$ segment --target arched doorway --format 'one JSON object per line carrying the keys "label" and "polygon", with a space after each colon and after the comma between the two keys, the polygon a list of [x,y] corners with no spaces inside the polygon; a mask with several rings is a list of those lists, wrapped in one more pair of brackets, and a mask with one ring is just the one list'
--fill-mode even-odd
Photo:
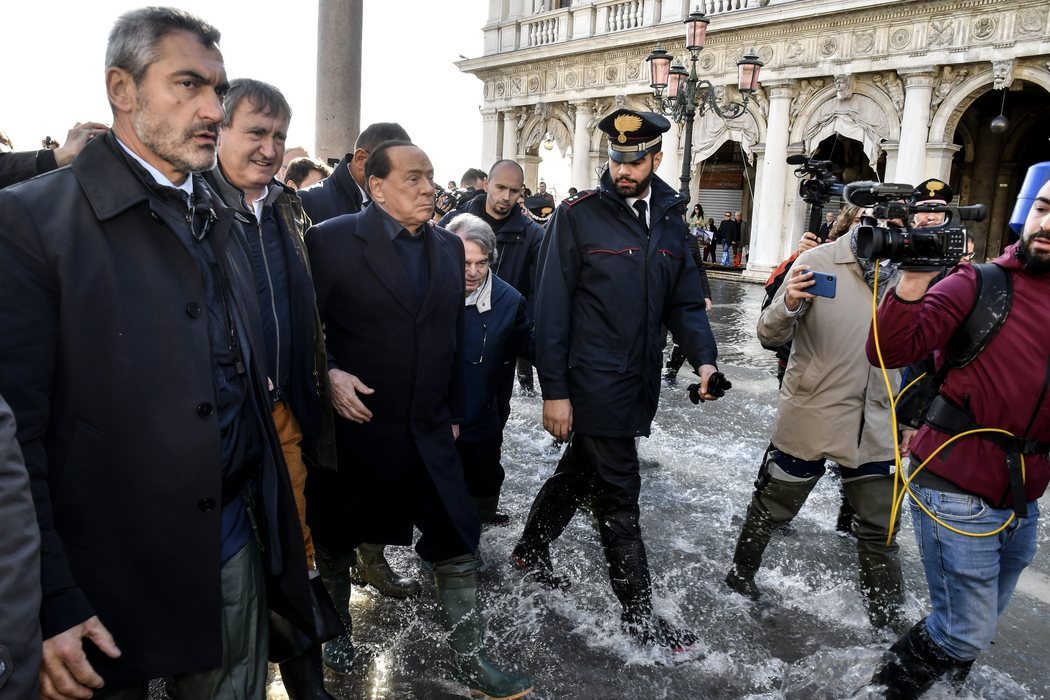
{"label": "arched doorway", "polygon": [[[957,202],[964,205],[982,203],[989,208],[989,216],[984,222],[969,222],[967,228],[974,238],[976,258],[980,260],[993,259],[1015,239],[1008,227],[1009,218],[1026,172],[1033,163],[1050,161],[1050,147],[1045,128],[1050,121],[1050,106],[1045,88],[1016,79],[1009,89],[1001,91],[986,86],[961,115],[955,131],[954,143],[961,147],[953,159],[950,183],[956,194]],[[991,123],[1001,112],[1008,119],[1007,129],[1001,133],[993,133]]]}
{"label": "arched doorway", "polygon": [[[875,168],[873,168],[865,151],[864,145],[859,141],[836,132],[820,142],[811,157],[817,160],[831,161],[832,165],[831,171],[843,185],[858,181],[873,181],[882,182],[885,176],[886,160],[885,151],[879,154]],[[837,213],[845,203],[840,195],[834,195],[824,208],[823,213]]]}

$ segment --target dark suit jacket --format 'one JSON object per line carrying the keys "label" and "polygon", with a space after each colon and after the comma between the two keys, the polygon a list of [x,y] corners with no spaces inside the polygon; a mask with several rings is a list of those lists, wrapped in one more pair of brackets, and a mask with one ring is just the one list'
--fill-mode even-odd
{"label": "dark suit jacket", "polygon": [[4,669],[0,674],[0,698],[14,700],[38,697],[38,671],[41,658],[41,636],[39,620],[39,608],[41,599],[39,550],[40,538],[27,473],[17,441],[14,417],[4,399],[0,396],[0,485],[0,552],[0,622],[0,661]]}
{"label": "dark suit jacket", "polygon": [[39,151],[0,153],[0,189],[31,178],[38,175],[58,168],[54,152],[50,149],[43,149]]}
{"label": "dark suit jacket", "polygon": [[360,213],[336,218],[308,230],[307,239],[319,310],[324,325],[332,365],[356,376],[376,393],[361,398],[375,416],[369,423],[357,424],[336,416],[339,473],[313,472],[308,482],[310,525],[319,543],[338,549],[364,542],[409,544],[418,512],[412,509],[419,493],[420,457],[463,541],[475,549],[480,532],[476,513],[468,494],[450,426],[464,417],[463,385],[464,253],[461,240],[441,228],[425,225],[430,284],[423,299],[418,301],[394,245],[382,225],[382,212],[372,205]]}
{"label": "dark suit jacket", "polygon": [[317,184],[298,193],[304,208],[311,221],[315,225],[338,216],[359,212],[363,207],[363,200],[360,189],[351,175],[348,165],[354,154],[348,153],[333,170],[332,174]]}
{"label": "dark suit jacket", "polygon": [[[16,415],[19,439],[30,475],[42,541],[42,632],[46,639],[97,614],[124,654],[101,670],[107,682],[154,678],[215,667],[221,662],[221,502],[222,460],[219,425],[211,408],[215,395],[202,278],[193,257],[155,209],[156,205],[111,134],[91,141],[71,165],[0,192],[0,389]],[[213,200],[217,218],[208,235],[228,285],[249,370],[252,407],[267,442],[260,471],[260,513],[266,532],[269,603],[303,629],[312,629],[312,608],[301,534],[286,470],[267,404],[260,323],[251,269],[232,212]]]}

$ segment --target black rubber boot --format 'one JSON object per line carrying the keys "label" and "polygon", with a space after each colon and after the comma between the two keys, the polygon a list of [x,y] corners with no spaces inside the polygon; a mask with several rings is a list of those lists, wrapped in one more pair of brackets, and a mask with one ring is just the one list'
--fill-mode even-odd
{"label": "black rubber boot", "polygon": [[852,523],[855,512],[844,492],[841,498],[841,502],[836,521],[836,531],[847,534],[852,534]]}
{"label": "black rubber boot", "polygon": [[355,578],[360,580],[359,585],[370,585],[383,595],[394,598],[403,599],[418,596],[421,590],[419,582],[407,577],[402,577],[394,573],[385,557],[384,551],[385,545],[363,543],[358,546],[356,552],[356,565],[354,569]]}
{"label": "black rubber boot", "polygon": [[951,682],[961,686],[974,661],[959,661],[947,655],[929,636],[924,619],[915,625],[890,648],[889,657],[875,672],[871,684],[886,686],[886,700],[913,700],[918,698],[942,676],[948,676]]}
{"label": "black rubber boot", "polygon": [[903,614],[904,599],[901,567],[898,558],[875,555],[869,552],[860,552],[859,556],[860,570],[860,587],[867,606],[869,619],[874,628],[888,628],[898,633],[904,629]]}
{"label": "black rubber boot", "polygon": [[280,672],[284,687],[290,700],[336,700],[326,690],[324,686],[321,652],[320,646],[314,646],[303,655],[279,664]]}
{"label": "black rubber boot", "polygon": [[886,544],[888,522],[893,498],[891,476],[871,479],[851,479],[844,482],[844,487],[857,511],[853,519],[853,532],[856,537],[860,575],[860,588],[868,609],[869,620],[875,628],[888,628],[899,634],[908,628],[903,619],[903,580],[897,543],[893,539],[890,545]]}
{"label": "black rubber boot", "polygon": [[610,579],[613,590],[623,608],[621,621],[624,631],[642,645],[652,645],[664,647],[676,652],[684,651],[697,643],[698,637],[690,631],[676,627],[666,620],[653,614],[651,580],[644,543],[640,539],[620,541],[605,545],[605,552],[608,563]]}
{"label": "black rubber boot", "polygon": [[761,564],[764,552],[774,531],[794,518],[818,479],[796,482],[781,481],[765,476],[760,476],[735,548],[733,565],[726,577],[726,584],[734,591],[755,601],[762,595],[755,583],[754,578]]}
{"label": "black rubber boot", "polygon": [[322,659],[325,666],[336,672],[344,674],[350,672],[355,654],[352,639],[352,620],[349,608],[351,592],[350,568],[354,560],[353,554],[340,555],[329,551],[319,545],[315,545],[315,558],[318,570],[325,588],[346,630],[345,634],[325,642],[323,646]]}
{"label": "black rubber boot", "polygon": [[457,680],[467,685],[473,697],[507,700],[523,697],[532,691],[533,683],[529,676],[506,673],[496,668],[483,654],[484,626],[476,595],[476,574],[481,562],[473,555],[466,555],[436,563],[434,570],[438,600],[444,626],[448,632],[448,643],[453,653],[454,675]]}
{"label": "black rubber boot", "polygon": [[521,538],[512,553],[512,563],[517,569],[533,575],[540,584],[553,589],[566,589],[572,584],[567,577],[555,575],[551,563],[549,545],[555,539],[560,536],[575,514],[579,504],[575,492],[575,485],[570,477],[555,472],[544,484],[531,507]]}
{"label": "black rubber boot", "polygon": [[499,495],[492,497],[472,497],[476,509],[480,520],[483,526],[490,526],[503,527],[510,524],[510,516],[504,512],[498,510],[499,499]]}

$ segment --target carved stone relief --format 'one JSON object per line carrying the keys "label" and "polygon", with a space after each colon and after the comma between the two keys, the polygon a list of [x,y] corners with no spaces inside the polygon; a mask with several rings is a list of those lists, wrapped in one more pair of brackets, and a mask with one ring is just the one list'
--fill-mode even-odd
{"label": "carved stone relief", "polygon": [[834,81],[836,92],[836,96],[838,100],[846,100],[852,97],[856,80],[854,74],[840,74],[834,76]]}
{"label": "carved stone relief", "polygon": [[971,31],[971,35],[978,40],[986,40],[992,37],[995,32],[997,25],[996,19],[992,16],[986,15],[975,20],[972,25]]}
{"label": "carved stone relief", "polygon": [[1029,7],[1021,10],[1018,14],[1015,29],[1017,35],[1023,35],[1037,33],[1043,31],[1047,13],[1045,8],[1041,9],[1036,7]]}
{"label": "carved stone relief", "polygon": [[619,70],[618,66],[608,66],[605,71],[605,79],[607,83],[618,82],[619,80]]}
{"label": "carved stone relief", "polygon": [[772,46],[766,45],[761,47],[757,51],[758,55],[765,65],[768,66],[772,60],[774,55],[774,50]]}
{"label": "carved stone relief", "polygon": [[833,37],[826,37],[821,41],[819,46],[821,55],[826,58],[833,56],[838,50],[838,40]]}
{"label": "carved stone relief", "polygon": [[934,88],[931,99],[931,106],[930,115],[931,121],[938,107],[968,76],[970,71],[966,68],[959,68],[951,66],[944,66],[941,71]]}
{"label": "carved stone relief", "polygon": [[1013,81],[1014,59],[1005,59],[1007,60],[992,61],[993,73],[993,88],[997,90],[1006,89],[1010,87]]}
{"label": "carved stone relief", "polygon": [[798,63],[803,60],[804,52],[804,47],[801,41],[793,40],[788,43],[785,58],[787,62]]}
{"label": "carved stone relief", "polygon": [[897,51],[905,48],[911,43],[911,30],[906,27],[900,27],[894,30],[893,30],[890,36],[890,46]]}
{"label": "carved stone relief", "polygon": [[872,29],[866,29],[855,32],[853,36],[853,47],[856,53],[861,54],[867,54],[873,49],[875,41],[875,31]]}
{"label": "carved stone relief", "polygon": [[930,48],[938,48],[947,46],[952,44],[955,30],[953,18],[936,18],[930,21],[927,36],[927,46]]}
{"label": "carved stone relief", "polygon": [[557,72],[552,70],[547,72],[546,76],[545,87],[548,91],[554,90],[557,86]]}
{"label": "carved stone relief", "polygon": [[790,112],[790,116],[792,120],[796,118],[799,113],[805,106],[816,92],[824,87],[825,81],[819,78],[814,79],[804,79],[799,81],[797,94],[793,100]]}
{"label": "carved stone relief", "polygon": [[872,77],[872,82],[883,90],[890,98],[897,113],[898,118],[902,117],[904,105],[905,95],[903,82],[897,74],[891,70],[887,72],[874,74]]}

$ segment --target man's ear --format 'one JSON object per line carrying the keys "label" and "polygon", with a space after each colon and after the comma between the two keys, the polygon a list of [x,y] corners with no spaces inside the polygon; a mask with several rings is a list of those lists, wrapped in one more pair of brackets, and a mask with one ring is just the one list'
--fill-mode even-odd
{"label": "man's ear", "polygon": [[654,171],[659,168],[662,158],[663,153],[661,151],[654,154],[653,159],[653,169]]}
{"label": "man's ear", "polygon": [[369,153],[364,149],[359,148],[355,150],[353,155],[352,160],[363,168],[365,163],[369,157]]}
{"label": "man's ear", "polygon": [[383,188],[384,180],[373,175],[374,176],[369,177],[367,183],[367,189],[372,200],[381,203],[385,203],[385,197],[383,193]]}
{"label": "man's ear", "polygon": [[131,113],[134,109],[137,99],[137,87],[131,74],[122,68],[112,67],[106,71],[105,79],[108,99],[115,113]]}

